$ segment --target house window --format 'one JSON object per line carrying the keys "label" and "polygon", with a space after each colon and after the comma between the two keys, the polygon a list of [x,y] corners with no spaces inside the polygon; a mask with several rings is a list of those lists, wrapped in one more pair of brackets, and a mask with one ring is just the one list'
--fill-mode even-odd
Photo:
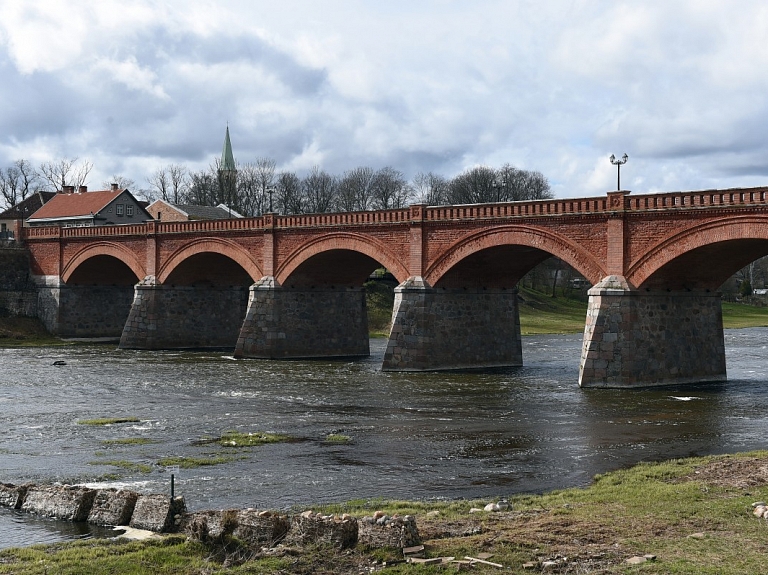
{"label": "house window", "polygon": [[124,205],[122,204],[116,204],[115,208],[115,212],[118,217],[122,217],[124,214]]}
{"label": "house window", "polygon": [[130,205],[126,205],[126,216],[130,216],[129,217],[134,215],[134,206],[129,204]]}

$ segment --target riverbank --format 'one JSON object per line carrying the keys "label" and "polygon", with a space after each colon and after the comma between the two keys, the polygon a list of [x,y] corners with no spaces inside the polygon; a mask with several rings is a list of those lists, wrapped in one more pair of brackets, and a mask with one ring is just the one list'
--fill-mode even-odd
{"label": "riverbank", "polygon": [[66,345],[69,343],[50,334],[43,325],[37,318],[21,317],[0,317],[0,347],[46,346],[55,345]]}
{"label": "riverbank", "polygon": [[[768,499],[768,451],[677,460],[638,466],[597,476],[591,486],[536,495],[509,496],[510,509],[498,512],[473,511],[490,501],[412,502],[359,501],[313,508],[322,513],[347,513],[359,519],[378,510],[390,515],[414,515],[427,557],[476,557],[502,566],[505,573],[634,573],[642,561],[642,573],[715,573],[729,575],[763,572],[767,521],[755,516],[753,504]],[[397,549],[367,549],[361,546],[343,551],[324,546],[248,549],[232,539],[220,544],[193,543],[177,535],[154,541],[93,540],[0,551],[0,574],[85,573],[186,574],[213,573],[315,574],[404,573],[450,573],[445,566],[428,566],[402,563],[402,552]],[[503,569],[478,562],[471,570],[475,573],[498,573]]]}

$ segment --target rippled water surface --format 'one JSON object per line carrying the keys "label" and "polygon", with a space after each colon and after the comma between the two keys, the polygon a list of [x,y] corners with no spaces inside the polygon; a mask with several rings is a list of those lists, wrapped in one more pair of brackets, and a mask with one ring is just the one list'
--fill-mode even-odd
{"label": "rippled water surface", "polygon": [[[358,361],[235,361],[220,353],[121,351],[109,346],[0,350],[0,482],[60,482],[127,487],[144,492],[169,492],[170,475],[156,463],[165,456],[228,456],[230,462],[181,471],[175,486],[191,509],[234,507],[284,508],[289,506],[361,498],[436,498],[481,497],[586,485],[594,474],[648,460],[765,448],[768,422],[764,407],[768,398],[768,329],[726,331],[729,382],[704,386],[642,390],[581,390],[577,384],[581,335],[524,337],[524,367],[485,373],[392,374],[379,371],[386,341],[371,340],[372,357]],[[55,521],[38,521],[3,509],[0,513],[0,547],[89,535]],[[245,449],[224,448],[197,440],[216,437],[228,430],[280,432],[296,437],[297,441]],[[137,416],[141,422],[99,426],[77,424],[82,418]],[[332,432],[352,437],[347,444],[327,443],[324,438]],[[152,440],[149,444],[117,445],[108,441],[131,438]],[[125,467],[134,464],[149,466],[149,470]]]}

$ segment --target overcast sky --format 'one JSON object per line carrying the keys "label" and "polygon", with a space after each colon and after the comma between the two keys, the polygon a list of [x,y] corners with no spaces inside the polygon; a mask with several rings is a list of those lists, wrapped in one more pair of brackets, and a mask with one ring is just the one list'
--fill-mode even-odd
{"label": "overcast sky", "polygon": [[114,173],[133,179],[142,188],[153,170],[175,162],[202,169],[220,155],[227,122],[238,163],[271,156],[279,167],[303,174],[315,164],[337,175],[357,166],[393,166],[410,177],[422,170],[452,176],[479,163],[497,168],[506,163],[545,174],[558,198],[599,195],[616,188],[616,171],[607,157],[627,153],[630,161],[622,170],[622,187],[636,193],[768,185],[768,2],[757,0],[724,1],[410,0],[84,1],[0,0],[0,168],[21,157],[37,163],[75,155],[95,164],[88,185],[95,190]]}

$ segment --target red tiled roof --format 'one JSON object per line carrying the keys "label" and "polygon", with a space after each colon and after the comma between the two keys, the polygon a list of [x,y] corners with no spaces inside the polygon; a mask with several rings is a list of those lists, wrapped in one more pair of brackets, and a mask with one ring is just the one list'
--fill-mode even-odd
{"label": "red tiled roof", "polygon": [[28,218],[30,219],[43,219],[86,216],[96,214],[124,191],[122,188],[117,190],[92,191],[81,193],[59,193]]}

